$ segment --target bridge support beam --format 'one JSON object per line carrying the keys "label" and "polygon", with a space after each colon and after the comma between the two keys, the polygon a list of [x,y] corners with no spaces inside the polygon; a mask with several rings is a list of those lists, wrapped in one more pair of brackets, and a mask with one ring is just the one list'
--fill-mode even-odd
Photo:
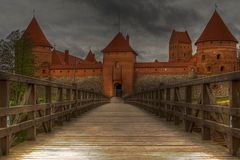
{"label": "bridge support beam", "polygon": [[[47,110],[46,108],[46,115],[49,115],[51,117],[53,112],[52,110],[53,108],[51,105],[52,101],[52,87],[50,86],[46,86],[45,92],[46,96],[46,103],[50,105],[50,106]],[[52,119],[53,118],[50,118],[50,119],[47,123],[48,132],[51,132],[53,127],[53,123],[54,123]]]}
{"label": "bridge support beam", "polygon": [[[35,84],[30,84],[29,87],[30,91],[31,89],[28,101],[28,104],[33,105],[33,107],[36,106],[37,99],[37,95],[36,88],[37,88]],[[36,126],[35,122],[34,122],[33,126],[27,130],[27,139],[30,140],[36,140]],[[35,121],[36,115],[35,111],[28,113],[28,117],[30,120],[34,120]]]}
{"label": "bridge support beam", "polygon": [[[204,111],[203,111],[202,116],[202,139],[205,140],[210,140],[211,138],[211,129],[204,124],[204,120],[208,120],[210,117],[209,118],[209,113]],[[210,97],[208,92],[209,84],[202,84],[201,87],[201,101],[200,103],[204,105],[206,105],[210,104]]]}
{"label": "bridge support beam", "polygon": [[[189,131],[191,122],[187,119],[187,115],[191,114],[191,110],[186,106],[184,108],[184,115],[185,113],[184,122],[184,128],[187,133]],[[185,96],[184,100],[185,100],[186,103],[191,103],[192,99],[191,101],[192,93],[192,91],[191,86],[188,86],[184,88]]]}
{"label": "bridge support beam", "polygon": [[[2,81],[1,79],[0,84],[0,108],[8,108],[9,106],[10,87],[10,82],[8,81]],[[0,139],[0,146],[2,155],[8,155],[9,153],[10,143],[10,133],[8,133],[8,135]],[[0,128],[7,128],[8,124],[8,117],[6,116],[0,116]]]}
{"label": "bridge support beam", "polygon": [[[240,82],[239,80],[237,81],[230,81],[229,84],[229,92],[230,108],[240,108]],[[240,156],[240,138],[238,137],[233,136],[232,132],[229,133],[232,133],[228,135],[229,144],[229,148],[232,155],[236,156]],[[240,117],[232,115],[231,117],[230,115],[230,126],[232,129],[237,128],[235,129],[240,129]]]}

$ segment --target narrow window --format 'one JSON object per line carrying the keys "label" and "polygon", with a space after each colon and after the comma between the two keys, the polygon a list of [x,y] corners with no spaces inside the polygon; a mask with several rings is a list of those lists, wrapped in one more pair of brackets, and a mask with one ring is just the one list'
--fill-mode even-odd
{"label": "narrow window", "polygon": [[221,66],[220,69],[221,72],[224,71],[224,66]]}
{"label": "narrow window", "polygon": [[202,55],[202,61],[205,61],[206,58],[205,55]]}
{"label": "narrow window", "polygon": [[208,73],[209,72],[211,71],[211,67],[209,65],[207,68]]}
{"label": "narrow window", "polygon": [[221,55],[219,54],[217,54],[217,59],[220,59]]}

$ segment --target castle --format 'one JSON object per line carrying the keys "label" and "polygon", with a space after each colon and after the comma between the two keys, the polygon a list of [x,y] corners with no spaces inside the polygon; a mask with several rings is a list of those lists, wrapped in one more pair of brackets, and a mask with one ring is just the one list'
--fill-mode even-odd
{"label": "castle", "polygon": [[210,75],[223,73],[238,70],[237,47],[238,41],[232,34],[221,18],[217,11],[215,11],[198,39],[195,43],[197,49],[195,54],[193,56],[192,42],[187,31],[181,32],[173,30],[171,36],[169,43],[169,62],[158,62],[157,60],[153,62],[136,62],[137,54],[130,44],[130,36],[126,34],[126,37],[120,32],[116,35],[108,45],[102,50],[103,56],[103,62],[98,62],[95,58],[94,53],[90,50],[85,59],[84,59],[71,55],[68,50],[64,52],[56,50],[49,42],[40,27],[35,17],[31,21],[24,34],[25,35],[29,36],[34,45],[33,49],[33,53],[35,57],[35,63],[37,67],[36,75],[40,77],[56,77],[54,78],[69,77],[73,78],[80,77],[101,77],[103,84],[103,91],[106,96],[124,95],[132,93],[134,89],[134,84],[136,80],[136,77],[143,75],[189,75],[193,74],[200,75]]}

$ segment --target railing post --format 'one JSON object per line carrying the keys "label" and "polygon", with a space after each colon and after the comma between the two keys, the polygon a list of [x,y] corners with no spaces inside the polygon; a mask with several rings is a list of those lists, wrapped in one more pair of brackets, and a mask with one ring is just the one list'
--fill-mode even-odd
{"label": "railing post", "polygon": [[164,115],[164,105],[165,107],[163,100],[164,102],[164,89],[160,89],[159,96],[160,96],[159,105],[159,117],[164,117],[165,113]]}
{"label": "railing post", "polygon": [[[202,139],[205,140],[210,140],[211,138],[211,129],[209,127],[205,126],[204,121],[209,118],[209,113],[203,110],[202,113]],[[202,92],[201,99],[201,104],[205,105],[210,104],[210,98],[207,90],[208,88],[206,87],[209,87],[209,84],[202,84],[201,87],[201,94]]]}
{"label": "railing post", "polygon": [[166,88],[168,89],[165,89],[165,109],[166,119],[167,121],[171,121],[171,117],[169,112],[169,108],[170,108],[169,104],[168,104],[170,100],[170,88]]}
{"label": "railing post", "polygon": [[34,109],[34,111],[33,111],[28,114],[28,118],[34,121],[33,125],[32,127],[28,129],[27,134],[27,139],[30,140],[35,140],[36,138],[36,125],[35,121],[36,115],[36,110],[35,110],[37,99],[37,95],[36,90],[37,88],[35,84],[30,84],[31,90],[28,102],[30,104],[34,106],[32,106]]}
{"label": "railing post", "polygon": [[[240,108],[240,82],[239,80],[237,81],[230,81],[229,88],[229,92],[230,108]],[[233,134],[233,132],[230,132],[229,136],[228,134],[229,143],[229,147],[231,154],[235,156],[239,156],[240,154],[240,138],[235,137]],[[234,128],[240,129],[240,117],[238,116],[230,115],[230,127],[231,129]]]}
{"label": "railing post", "polygon": [[[188,132],[191,124],[191,122],[187,119],[188,115],[191,115],[191,110],[187,105],[185,106],[184,107],[184,128],[186,132]],[[187,103],[191,103],[192,99],[192,90],[191,86],[187,86],[183,89],[185,89],[184,92],[185,92],[184,97],[185,95],[184,101]]]}
{"label": "railing post", "polygon": [[66,114],[66,120],[69,121],[70,121],[71,117],[71,112],[68,111],[70,111],[72,106],[71,103],[72,98],[71,93],[72,95],[72,89],[67,89],[66,92],[66,98],[68,102],[67,107],[67,112],[70,112]]}
{"label": "railing post", "polygon": [[[58,117],[58,121],[59,125],[63,125],[63,105],[61,104],[59,106],[59,111],[57,111],[61,113],[62,114]],[[63,89],[62,88],[58,88],[58,92],[57,90],[58,94],[57,102],[59,103],[61,103],[63,102]]]}
{"label": "railing post", "polygon": [[[8,81],[2,81],[1,79],[0,84],[0,108],[7,108],[9,107],[9,103],[10,87],[10,82]],[[10,144],[10,133],[7,133],[9,134],[0,139],[0,144],[2,155],[7,155],[9,154]],[[0,117],[0,128],[7,128],[8,126],[8,117],[7,115],[5,116]]]}
{"label": "railing post", "polygon": [[49,115],[50,117],[50,119],[47,123],[48,128],[48,132],[51,132],[52,130],[53,125],[53,121],[52,112],[53,114],[52,109],[53,109],[52,102],[52,96],[51,98],[52,94],[52,87],[50,86],[46,86],[46,93],[45,91],[46,95],[46,103],[49,104],[49,108],[47,109],[46,110],[46,115]]}
{"label": "railing post", "polygon": [[[177,116],[177,112],[179,112],[179,108],[178,110],[179,106],[174,104],[174,111],[173,109],[174,115],[174,123],[175,125],[179,125],[180,123],[180,119],[178,114]],[[180,98],[179,100],[179,88],[175,87],[174,90],[174,95],[173,100],[174,98],[174,103],[179,102]]]}

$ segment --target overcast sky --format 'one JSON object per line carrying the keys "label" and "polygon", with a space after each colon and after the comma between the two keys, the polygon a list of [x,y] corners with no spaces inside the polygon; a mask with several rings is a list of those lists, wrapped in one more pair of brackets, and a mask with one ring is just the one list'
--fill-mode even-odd
{"label": "overcast sky", "polygon": [[6,37],[11,31],[19,29],[24,30],[29,23],[33,15],[33,9],[36,10],[35,14],[37,19],[51,44],[55,44],[57,49],[62,50],[69,49],[71,53],[85,58],[86,53],[90,48],[96,53],[99,60],[101,60],[101,50],[109,43],[119,30],[119,12],[121,16],[121,32],[130,34],[131,45],[139,54],[138,59],[142,61],[152,61],[155,59],[165,62],[168,58],[168,44],[171,33],[173,29],[180,31],[188,31],[193,43],[198,38],[214,11],[216,2],[218,5],[218,11],[225,22],[238,40],[240,40],[240,0],[0,0],[0,38]]}

